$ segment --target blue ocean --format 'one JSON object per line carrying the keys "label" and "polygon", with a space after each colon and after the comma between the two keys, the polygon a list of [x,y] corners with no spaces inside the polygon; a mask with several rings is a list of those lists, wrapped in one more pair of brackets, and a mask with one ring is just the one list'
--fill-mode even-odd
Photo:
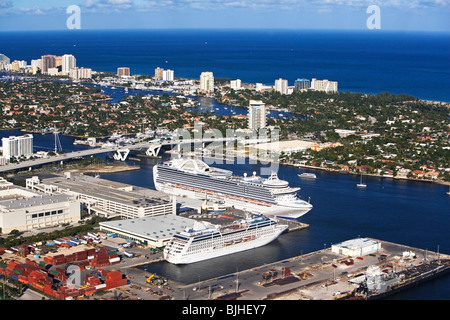
{"label": "blue ocean", "polygon": [[[0,52],[13,59],[30,61],[44,54],[75,54],[77,65],[99,71],[116,72],[117,67],[129,66],[132,74],[153,75],[155,67],[174,69],[175,77],[198,78],[202,71],[213,71],[215,76],[234,79],[240,78],[243,82],[273,84],[275,79],[282,77],[289,80],[291,86],[296,78],[311,78],[335,80],[339,82],[339,91],[370,93],[387,92],[409,94],[427,100],[450,101],[450,86],[448,81],[450,73],[450,34],[438,33],[303,31],[220,31],[216,30],[96,31],[69,31],[0,33]],[[336,243],[359,237],[370,237],[412,246],[425,250],[450,254],[450,197],[446,193],[449,187],[427,182],[411,182],[371,177],[364,182],[368,185],[366,190],[357,190],[358,177],[319,171],[315,171],[318,178],[313,181],[299,180],[296,174],[304,171],[297,168],[281,166],[278,173],[280,178],[288,180],[291,186],[300,187],[301,198],[310,199],[314,208],[300,220],[311,225],[308,229],[284,235],[270,244],[252,251],[185,266],[176,266],[165,263],[152,264],[148,270],[187,283],[218,276],[322,249]],[[391,297],[389,299],[416,300],[450,300],[450,276],[445,276]],[[159,160],[144,159],[139,163],[141,170],[101,176],[107,179],[153,188],[152,167]],[[53,149],[53,135],[35,135],[35,151]],[[240,175],[259,170],[259,165],[239,164],[231,169]],[[73,145],[73,137],[60,137],[64,150],[69,151],[85,147]],[[0,136],[19,135],[19,131],[2,131]],[[423,250],[418,258],[424,258]],[[214,104],[218,109],[224,106]]]}
{"label": "blue ocean", "polygon": [[25,60],[29,63],[45,54],[74,54],[77,60],[77,66],[91,68],[96,71],[116,72],[118,67],[126,66],[131,68],[131,74],[153,75],[156,67],[175,70],[175,77],[198,79],[202,71],[213,71],[216,78],[240,79],[245,83],[260,83],[271,85],[280,77],[288,80],[291,86],[297,78],[338,80],[340,91],[371,93],[388,92],[399,94],[405,93],[424,99],[450,102],[450,33],[376,31],[372,30],[358,31],[266,30],[182,30],[77,30],[29,32],[0,32],[0,52],[14,60]]}

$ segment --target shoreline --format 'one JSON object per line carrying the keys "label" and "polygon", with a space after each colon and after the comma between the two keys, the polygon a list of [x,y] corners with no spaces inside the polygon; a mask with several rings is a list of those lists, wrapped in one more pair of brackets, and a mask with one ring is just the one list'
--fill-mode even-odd
{"label": "shoreline", "polygon": [[[386,176],[375,174],[371,174],[363,173],[363,176],[375,177],[380,178],[388,178],[396,180],[401,180],[415,182],[421,182],[434,183],[447,186],[450,186],[450,182],[439,180],[435,181],[426,179],[421,179],[404,177],[390,176]],[[343,172],[339,170],[335,169],[314,166],[308,165],[304,165],[293,163],[286,162],[280,163],[279,161],[279,165],[296,167],[301,168],[306,168],[314,170],[324,171],[331,172],[336,174],[351,175],[360,175],[360,173],[350,172]],[[215,159],[225,161],[231,159],[231,157],[219,156],[214,157],[208,156],[200,156],[204,159]],[[246,151],[244,157],[247,159],[251,159]],[[232,157],[234,162],[238,157],[236,154]],[[261,160],[268,161],[263,159],[256,158],[251,158],[257,161]],[[167,152],[165,153],[169,153],[177,154],[177,152],[171,151]]]}
{"label": "shoreline", "polygon": [[109,164],[105,165],[101,164],[102,165],[89,165],[83,168],[66,170],[65,172],[79,173],[88,174],[102,174],[117,173],[138,170],[140,170],[140,166],[121,165],[117,164]]}
{"label": "shoreline", "polygon": [[[416,182],[423,182],[436,183],[442,185],[450,186],[450,182],[448,182],[440,180],[436,181],[425,179],[410,178],[406,177],[388,176],[383,176],[383,175],[363,173],[363,176],[375,177],[380,178],[385,178],[397,180],[402,180]],[[316,170],[331,172],[338,174],[353,175],[360,175],[360,173],[350,172],[341,172],[340,170],[328,168],[306,165],[286,163],[284,163],[280,165],[285,165],[302,168],[306,168]]]}

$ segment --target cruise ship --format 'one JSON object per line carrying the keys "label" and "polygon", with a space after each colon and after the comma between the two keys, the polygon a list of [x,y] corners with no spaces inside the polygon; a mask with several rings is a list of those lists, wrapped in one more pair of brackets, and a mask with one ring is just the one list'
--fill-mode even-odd
{"label": "cruise ship", "polygon": [[219,227],[205,222],[196,222],[192,228],[187,228],[183,231],[174,235],[170,242],[165,247],[163,253],[164,259],[169,262],[175,264],[188,264],[218,257],[259,247],[269,243],[275,239],[288,228],[288,226],[279,224],[276,220],[262,215],[254,215],[250,217],[236,221],[231,224]]}
{"label": "cruise ship", "polygon": [[200,199],[210,198],[217,198],[237,207],[242,206],[251,210],[263,213],[269,212],[281,218],[296,219],[304,215],[312,209],[312,205],[308,202],[300,199],[297,194],[300,188],[290,187],[287,181],[280,180],[276,174],[272,174],[268,179],[257,176],[254,171],[252,176],[235,176],[232,171],[209,166],[201,160],[192,158],[178,158],[153,166],[154,187],[159,191],[178,196],[183,196]]}

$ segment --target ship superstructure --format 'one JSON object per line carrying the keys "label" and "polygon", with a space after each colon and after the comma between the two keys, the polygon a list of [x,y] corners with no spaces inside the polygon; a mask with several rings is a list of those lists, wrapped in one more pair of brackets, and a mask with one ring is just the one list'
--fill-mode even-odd
{"label": "ship superstructure", "polygon": [[209,166],[204,162],[198,159],[188,158],[181,158],[172,160],[154,166],[153,173],[155,188],[160,191],[174,195],[191,197],[196,198],[216,198],[231,202],[242,202],[261,207],[261,213],[266,208],[274,208],[279,212],[278,217],[295,219],[300,217],[312,209],[312,205],[308,202],[300,199],[297,194],[300,188],[290,187],[287,181],[280,180],[274,172],[269,178],[265,179],[259,176],[258,177],[254,171],[252,176],[235,176],[232,171]]}
{"label": "ship superstructure", "polygon": [[164,258],[169,262],[175,264],[187,264],[218,257],[259,247],[264,245],[278,238],[278,236],[288,228],[288,226],[279,224],[276,220],[262,215],[254,215],[250,217],[236,221],[231,224],[223,226],[218,226],[212,225],[206,222],[198,222],[191,228],[187,228],[183,231],[175,235],[169,243],[164,249]]}

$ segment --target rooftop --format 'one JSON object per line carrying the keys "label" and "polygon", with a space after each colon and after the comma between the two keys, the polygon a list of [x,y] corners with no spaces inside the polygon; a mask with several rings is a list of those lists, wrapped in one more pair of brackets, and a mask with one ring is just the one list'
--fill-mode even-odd
{"label": "rooftop", "polygon": [[46,205],[50,204],[70,201],[72,197],[68,195],[64,194],[57,194],[53,195],[37,193],[26,190],[20,187],[14,187],[4,190],[0,191],[0,211],[4,211],[15,210],[27,207],[32,207],[42,205]]}
{"label": "rooftop", "polygon": [[127,205],[133,206],[148,207],[160,204],[166,204],[170,202],[170,198],[166,194],[153,190],[142,188],[108,180],[93,177],[86,175],[73,175],[69,178],[65,178],[61,176],[43,179],[42,183],[49,185],[55,185],[59,188],[63,189],[67,189],[73,192],[89,196],[101,198],[109,201],[118,202]]}
{"label": "rooftop", "polygon": [[104,222],[100,222],[100,227],[108,227],[136,236],[153,240],[170,239],[175,234],[182,231],[187,227],[192,227],[196,220],[174,215],[162,215],[164,216],[159,216],[112,221]]}
{"label": "rooftop", "polygon": [[355,238],[357,239],[353,239],[342,242],[341,243],[335,244],[335,246],[345,248],[352,249],[361,248],[377,244],[380,241],[377,241],[365,238]]}

